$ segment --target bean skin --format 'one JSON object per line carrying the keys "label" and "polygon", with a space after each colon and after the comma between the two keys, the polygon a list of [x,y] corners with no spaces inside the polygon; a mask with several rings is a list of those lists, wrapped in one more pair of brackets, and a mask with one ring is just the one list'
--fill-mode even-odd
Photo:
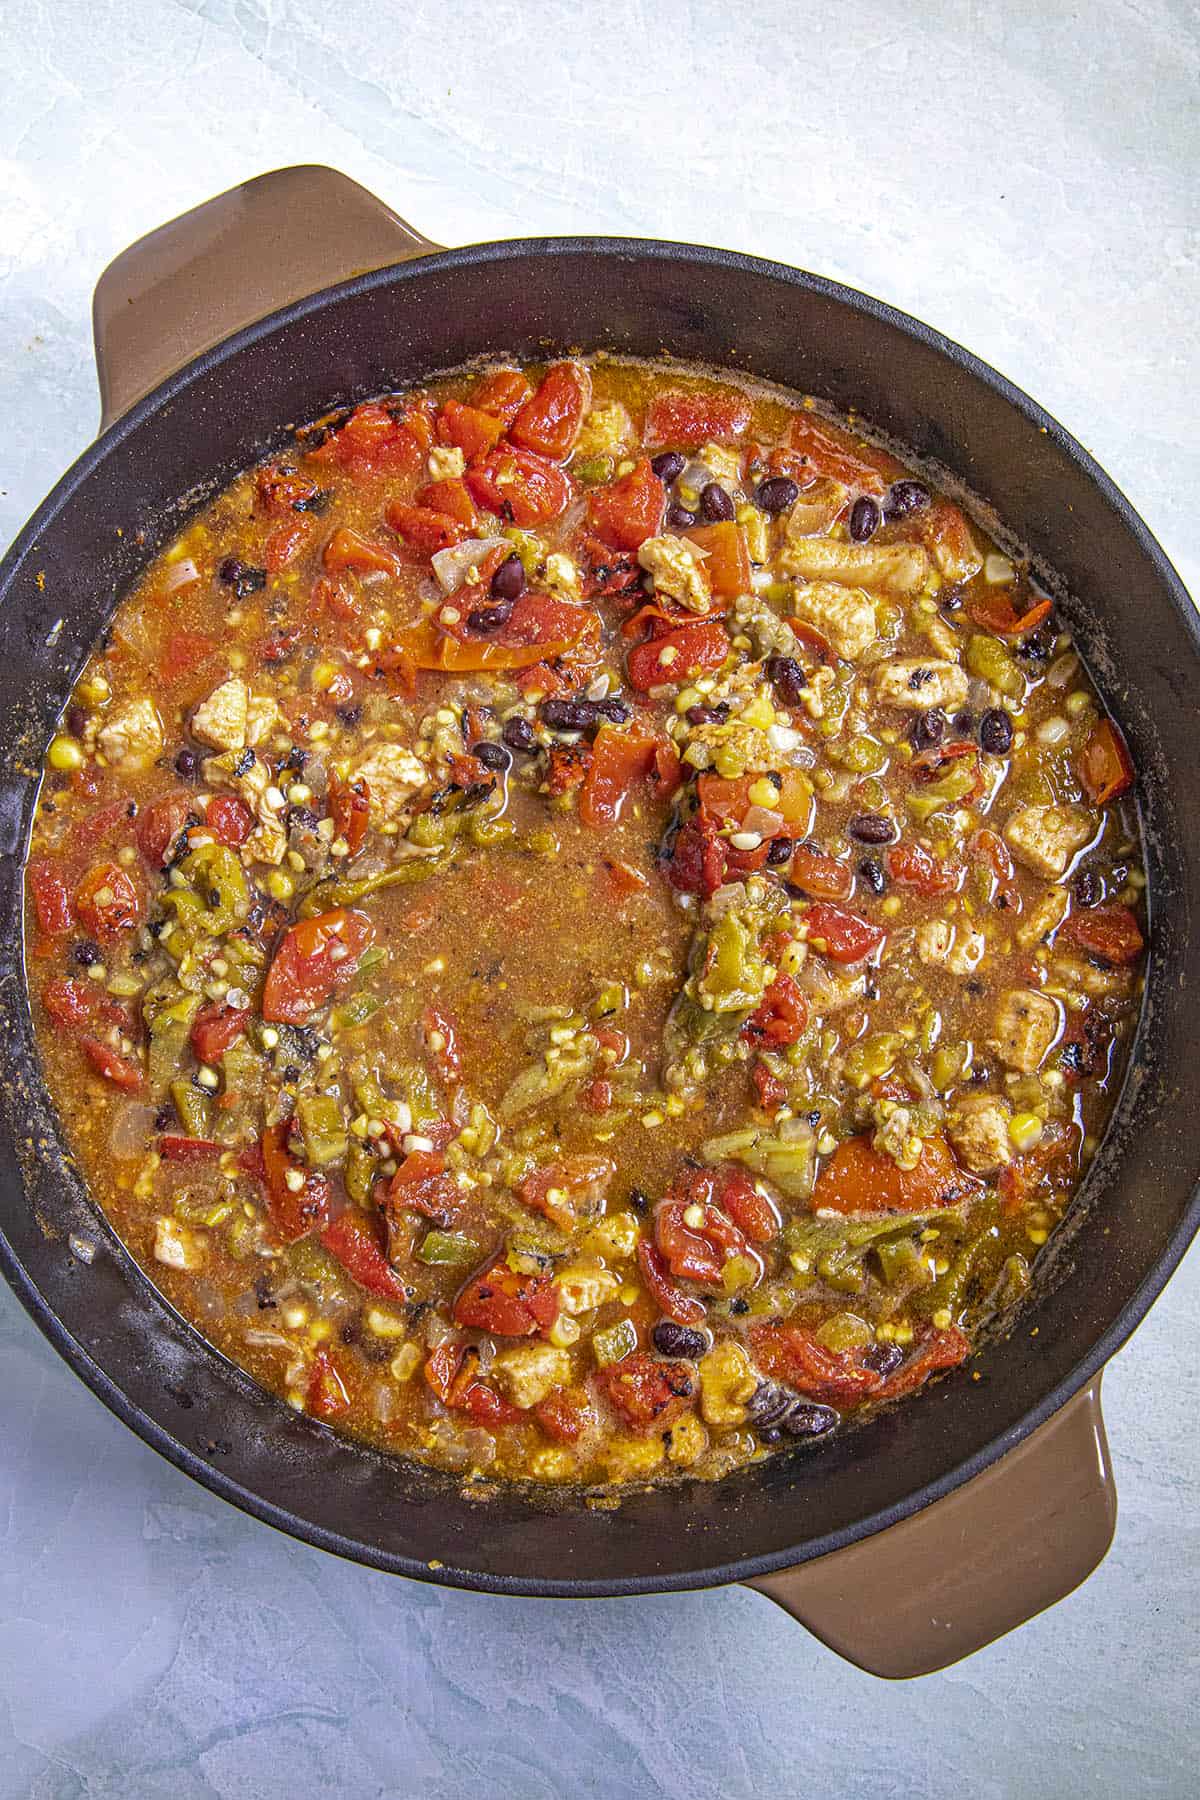
{"label": "bean skin", "polygon": [[732,521],[736,515],[736,509],[730,496],[720,484],[714,481],[706,484],[700,493],[700,509],[703,516],[709,522],[723,522]]}
{"label": "bean skin", "polygon": [[848,821],[847,833],[858,842],[871,845],[881,845],[893,842],[898,834],[896,827],[892,821],[879,814],[867,813],[856,815]]}
{"label": "bean skin", "polygon": [[496,600],[513,603],[522,596],[526,589],[526,577],[524,567],[519,556],[514,552],[502,563],[492,576],[490,587],[491,594]]}
{"label": "bean skin", "polygon": [[1007,755],[1012,747],[1014,733],[1011,718],[1003,708],[991,708],[984,712],[980,722],[979,739],[981,747],[987,754],[999,756]]}
{"label": "bean skin", "polygon": [[755,502],[759,509],[773,517],[786,512],[798,499],[799,489],[795,481],[785,476],[776,476],[763,481],[758,487],[755,494]]}
{"label": "bean skin", "polygon": [[878,529],[882,521],[882,515],[878,504],[871,496],[862,495],[855,502],[851,510],[849,521],[849,535],[854,542],[864,543],[868,541]]}
{"label": "bean skin", "polygon": [[789,706],[798,706],[802,704],[801,693],[807,686],[807,680],[801,665],[793,658],[782,655],[772,655],[766,663],[766,675],[781,699]]}
{"label": "bean skin", "polygon": [[884,893],[887,883],[885,872],[878,860],[874,858],[863,858],[858,865],[858,873],[868,888],[877,896]]}
{"label": "bean skin", "polygon": [[503,742],[512,750],[527,754],[535,753],[538,747],[536,736],[530,722],[523,717],[515,716],[506,722],[502,731]]}
{"label": "bean skin", "polygon": [[1090,869],[1084,869],[1079,872],[1072,884],[1076,903],[1083,908],[1095,907],[1103,897],[1103,883],[1095,871]]}
{"label": "bean skin", "polygon": [[680,504],[674,503],[667,510],[665,522],[668,526],[680,530],[689,529],[698,522],[698,514],[684,507]]}
{"label": "bean skin", "polygon": [[674,451],[665,451],[651,459],[651,468],[656,477],[667,487],[675,482],[686,466],[686,459],[681,453]]}
{"label": "bean skin", "polygon": [[920,751],[931,748],[941,743],[946,731],[947,721],[945,712],[940,708],[933,708],[914,717],[909,734],[914,750]]}
{"label": "bean skin", "polygon": [[494,605],[470,610],[467,619],[467,624],[472,631],[480,635],[487,635],[502,628],[510,619],[515,602],[508,600],[503,600]]}
{"label": "bean skin", "polygon": [[664,1319],[657,1322],[652,1334],[654,1345],[661,1354],[668,1357],[698,1359],[708,1351],[709,1338],[707,1333]]}
{"label": "bean skin", "polygon": [[884,501],[883,516],[888,521],[900,519],[927,508],[931,503],[931,494],[923,484],[914,480],[900,480],[893,484]]}
{"label": "bean skin", "polygon": [[779,867],[786,865],[793,855],[794,845],[791,839],[784,837],[777,837],[772,840],[769,847],[766,861],[768,866]]}
{"label": "bean skin", "polygon": [[470,754],[485,767],[493,770],[502,771],[508,769],[513,761],[511,751],[503,744],[490,741],[482,741],[471,747]]}

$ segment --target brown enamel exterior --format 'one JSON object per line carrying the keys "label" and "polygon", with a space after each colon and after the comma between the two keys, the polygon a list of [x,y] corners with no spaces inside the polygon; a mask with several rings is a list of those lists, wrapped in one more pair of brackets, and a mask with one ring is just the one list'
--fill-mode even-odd
{"label": "brown enamel exterior", "polygon": [[[802,1566],[786,1567],[787,1555],[757,1542],[749,1515],[742,1563],[706,1564],[705,1533],[719,1527],[722,1505],[737,1504],[745,1483],[724,1483],[681,1529],[693,1534],[692,1574],[664,1555],[645,1575],[623,1567],[610,1575],[592,1549],[562,1570],[522,1573],[517,1548],[506,1566],[506,1533],[521,1538],[513,1507],[494,1513],[501,1548],[475,1565],[459,1541],[457,1567],[426,1557],[424,1569],[395,1548],[397,1538],[359,1492],[346,1494],[359,1515],[351,1535],[339,1536],[339,1522],[307,1504],[304,1463],[313,1439],[306,1421],[263,1419],[284,1470],[269,1494],[222,1476],[217,1445],[173,1440],[169,1425],[150,1419],[141,1377],[123,1371],[122,1351],[100,1315],[86,1342],[55,1318],[55,1285],[29,1272],[36,1258],[21,1230],[7,1229],[4,1267],[22,1299],[71,1363],[123,1418],[183,1466],[248,1509],[316,1543],[385,1567],[503,1591],[586,1594],[698,1585],[743,1574],[839,1653],[880,1676],[904,1677],[940,1668],[1010,1629],[1071,1591],[1101,1560],[1113,1535],[1115,1500],[1099,1408],[1099,1379],[1064,1380],[989,1442],[951,1460],[938,1482],[827,1537],[846,1546],[820,1556],[821,1540],[796,1542]],[[296,167],[247,183],[141,240],[109,267],[96,289],[96,349],[106,427],[190,359],[278,308],[351,276],[427,254],[436,248],[365,191],[330,169]],[[1096,1319],[1093,1367],[1127,1334],[1182,1251],[1194,1222],[1186,1198],[1191,1171],[1186,1157],[1177,1163],[1182,1202],[1170,1232],[1159,1232],[1158,1265],[1112,1319]],[[697,330],[712,362],[736,358],[737,346],[697,308],[694,319],[662,317],[661,336],[685,355],[697,355]],[[923,453],[942,451],[968,423],[950,382],[942,397],[931,393]],[[834,1478],[852,1478],[864,1454],[903,1453],[903,1434],[890,1418],[860,1437]],[[1175,942],[1186,948],[1191,869],[1170,871]],[[1161,1074],[1143,1068],[1128,1085],[1134,1102],[1160,1112],[1167,1093]],[[117,1304],[132,1275],[110,1243],[112,1266],[97,1283],[97,1304]],[[444,1482],[396,1478],[395,1505],[424,1510]],[[972,1404],[969,1380],[927,1397],[926,1407]],[[174,1378],[200,1347],[175,1327]],[[344,1456],[312,1447],[312,1469],[323,1481]],[[312,389],[331,398],[344,381],[336,367]],[[781,1508],[789,1503],[778,1473],[762,1489]],[[37,540],[19,543],[7,570],[15,576]],[[245,1403],[249,1384],[223,1366],[221,1376]],[[1194,629],[1182,624],[1183,657],[1196,658]],[[952,349],[907,321],[913,339],[930,338],[938,354]],[[519,336],[536,342],[533,316],[520,320]],[[675,1500],[665,1507],[659,1529],[671,1531]],[[632,281],[643,246],[629,245]],[[720,266],[740,260],[695,251]],[[1159,831],[1170,816],[1169,796],[1163,796]],[[1150,540],[1125,521],[1144,552]],[[142,1286],[141,1304],[159,1306]],[[445,363],[459,359],[451,339]],[[1113,1170],[1109,1155],[1096,1181]]]}

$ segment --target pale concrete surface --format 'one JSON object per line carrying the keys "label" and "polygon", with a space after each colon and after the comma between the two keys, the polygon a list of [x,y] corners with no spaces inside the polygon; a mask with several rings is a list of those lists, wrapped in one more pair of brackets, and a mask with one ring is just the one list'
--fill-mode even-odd
{"label": "pale concrete surface", "polygon": [[[290,0],[129,0],[125,5],[6,0],[0,48],[0,540],[6,540],[91,435],[97,411],[89,349],[89,291],[105,260],[146,229],[249,173],[308,159],[340,166],[446,244],[548,231],[623,232],[718,243],[796,262],[886,297],[967,343],[1040,398],[1094,450],[1140,508],[1193,588],[1200,588],[1196,102],[1200,13],[1182,0],[1066,7],[1047,0],[859,0],[854,7],[612,1],[600,8],[554,0],[302,6]],[[231,1800],[300,1795],[735,1800],[765,1795],[1005,1800],[1194,1793],[1200,1565],[1197,1342],[1200,1262],[1195,1251],[1105,1384],[1122,1508],[1114,1552],[1086,1588],[1030,1627],[945,1675],[890,1689],[838,1662],[759,1597],[745,1591],[571,1606],[437,1593],[338,1563],[274,1535],[191,1486],[102,1411],[0,1291],[0,1794]]]}

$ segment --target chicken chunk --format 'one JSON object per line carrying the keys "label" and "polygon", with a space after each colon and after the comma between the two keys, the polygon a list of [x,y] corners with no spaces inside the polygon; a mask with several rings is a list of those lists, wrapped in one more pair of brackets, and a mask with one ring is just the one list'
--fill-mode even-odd
{"label": "chicken chunk", "polygon": [[928,966],[943,967],[956,976],[969,976],[978,966],[987,950],[987,940],[983,933],[962,924],[954,924],[944,919],[930,919],[918,928],[916,942],[920,961]]}
{"label": "chicken chunk", "polygon": [[1061,887],[1055,886],[1048,889],[1022,918],[1015,931],[1016,941],[1022,949],[1029,949],[1048,938],[1061,923],[1068,909],[1069,897],[1067,891]]}
{"label": "chicken chunk", "polygon": [[554,1282],[563,1312],[573,1316],[587,1312],[613,1298],[621,1286],[618,1277],[597,1262],[577,1261],[562,1269]]}
{"label": "chicken chunk", "polygon": [[732,497],[736,498],[742,489],[741,457],[738,451],[732,448],[707,442],[697,453],[697,460],[707,468],[713,480],[719,482]]}
{"label": "chicken chunk", "polygon": [[1010,989],[1003,994],[994,1020],[991,1046],[1007,1067],[1024,1074],[1035,1073],[1059,1033],[1062,1015],[1058,1003],[1045,994],[1029,989]]}
{"label": "chicken chunk", "polygon": [[707,1423],[714,1426],[739,1426],[746,1418],[745,1402],[749,1400],[758,1385],[758,1379],[745,1349],[733,1339],[724,1339],[699,1362],[701,1393],[701,1413]]}
{"label": "chicken chunk", "polygon": [[582,597],[580,577],[577,566],[570,556],[561,552],[554,552],[546,557],[543,578],[545,589],[557,598],[571,602],[578,602]]}
{"label": "chicken chunk", "polygon": [[246,746],[257,747],[287,723],[276,701],[270,695],[252,693],[248,697],[245,739]]}
{"label": "chicken chunk", "polygon": [[880,667],[874,677],[877,696],[884,703],[915,712],[940,707],[948,711],[957,710],[965,704],[968,694],[968,677],[955,663],[936,658],[909,657],[891,660]]}
{"label": "chicken chunk", "polygon": [[656,593],[672,598],[692,612],[705,614],[710,608],[711,586],[709,577],[704,567],[704,553],[689,541],[671,533],[645,539],[638,552],[638,562],[653,576]]}
{"label": "chicken chunk", "polygon": [[1095,822],[1084,810],[1074,806],[1030,805],[1020,809],[1009,817],[1003,829],[1003,837],[1018,860],[1037,874],[1053,881],[1060,878],[1077,852],[1089,842],[1095,833]]}
{"label": "chicken chunk", "polygon": [[570,1356],[565,1350],[539,1342],[519,1345],[500,1353],[493,1362],[492,1372],[513,1405],[523,1410],[536,1406],[552,1389],[569,1384],[572,1372]]}
{"label": "chicken chunk", "polygon": [[1050,966],[1055,983],[1075,993],[1097,998],[1113,995],[1123,995],[1129,992],[1135,979],[1133,970],[1127,967],[1103,968],[1085,957],[1059,954]]}
{"label": "chicken chunk", "polygon": [[604,455],[616,455],[631,442],[633,435],[632,421],[626,408],[618,401],[592,409],[584,418],[575,447],[576,457],[582,459]]}
{"label": "chicken chunk", "polygon": [[287,851],[287,841],[282,821],[285,802],[283,794],[274,783],[270,766],[247,747],[206,759],[203,768],[204,779],[211,785],[234,793],[255,815],[258,824],[242,846],[243,860],[262,862],[278,867]]}
{"label": "chicken chunk", "polygon": [[153,1253],[156,1260],[168,1267],[188,1272],[196,1272],[204,1266],[206,1254],[206,1240],[199,1232],[183,1225],[167,1214],[156,1219]]}
{"label": "chicken chunk", "polygon": [[827,581],[816,581],[796,586],[791,609],[795,615],[821,632],[838,656],[848,661],[857,660],[875,642],[878,630],[874,603],[864,590]]}
{"label": "chicken chunk", "polygon": [[784,573],[819,581],[828,581],[864,588],[899,597],[912,597],[924,587],[930,572],[929,556],[921,545],[905,543],[885,545],[857,544],[819,537],[791,537],[781,554],[780,565]]}
{"label": "chicken chunk", "polygon": [[972,1173],[982,1176],[995,1174],[1013,1160],[1008,1127],[1011,1111],[1006,1101],[995,1095],[982,1093],[963,1096],[949,1113],[947,1127],[949,1139],[960,1159]]}
{"label": "chicken chunk", "polygon": [[161,753],[163,746],[163,728],[157,709],[149,696],[135,701],[107,720],[98,731],[97,747],[109,764],[130,771],[139,771],[149,768]]}
{"label": "chicken chunk", "polygon": [[370,790],[372,821],[379,824],[399,823],[408,816],[410,799],[428,784],[428,771],[418,758],[402,746],[394,743],[378,743],[358,762],[353,771],[353,777],[365,780]]}
{"label": "chicken chunk", "polygon": [[221,752],[239,750],[246,747],[249,705],[249,691],[247,683],[238,677],[231,677],[216,688],[195,710],[191,723],[192,735],[201,742]]}
{"label": "chicken chunk", "polygon": [[461,477],[466,470],[466,459],[463,450],[457,446],[439,445],[430,450],[427,461],[428,470],[431,481],[436,482]]}

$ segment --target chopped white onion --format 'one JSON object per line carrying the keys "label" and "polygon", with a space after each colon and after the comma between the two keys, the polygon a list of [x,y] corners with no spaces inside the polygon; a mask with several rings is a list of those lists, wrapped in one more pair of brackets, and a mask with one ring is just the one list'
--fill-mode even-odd
{"label": "chopped white onion", "polygon": [[498,538],[469,539],[455,546],[435,553],[431,558],[431,563],[439,584],[445,594],[450,594],[463,585],[471,568],[477,567],[492,550],[510,548],[508,539]]}
{"label": "chopped white onion", "polygon": [[744,832],[757,834],[760,840],[782,834],[785,822],[782,814],[777,811],[753,804],[747,811],[742,822]]}
{"label": "chopped white onion", "polygon": [[793,728],[772,723],[767,733],[769,743],[773,749],[784,752],[792,751],[800,747],[803,741],[801,734]]}
{"label": "chopped white onion", "polygon": [[1016,576],[1014,566],[1008,558],[997,553],[989,553],[984,562],[984,579],[987,584],[997,586],[1011,584]]}
{"label": "chopped white onion", "polygon": [[110,1149],[117,1158],[129,1158],[144,1154],[150,1147],[154,1132],[155,1107],[148,1104],[129,1102],[117,1112],[110,1133]]}
{"label": "chopped white onion", "polygon": [[200,580],[200,571],[193,559],[183,558],[170,567],[162,583],[161,590],[162,594],[170,594],[184,587],[192,585]]}

